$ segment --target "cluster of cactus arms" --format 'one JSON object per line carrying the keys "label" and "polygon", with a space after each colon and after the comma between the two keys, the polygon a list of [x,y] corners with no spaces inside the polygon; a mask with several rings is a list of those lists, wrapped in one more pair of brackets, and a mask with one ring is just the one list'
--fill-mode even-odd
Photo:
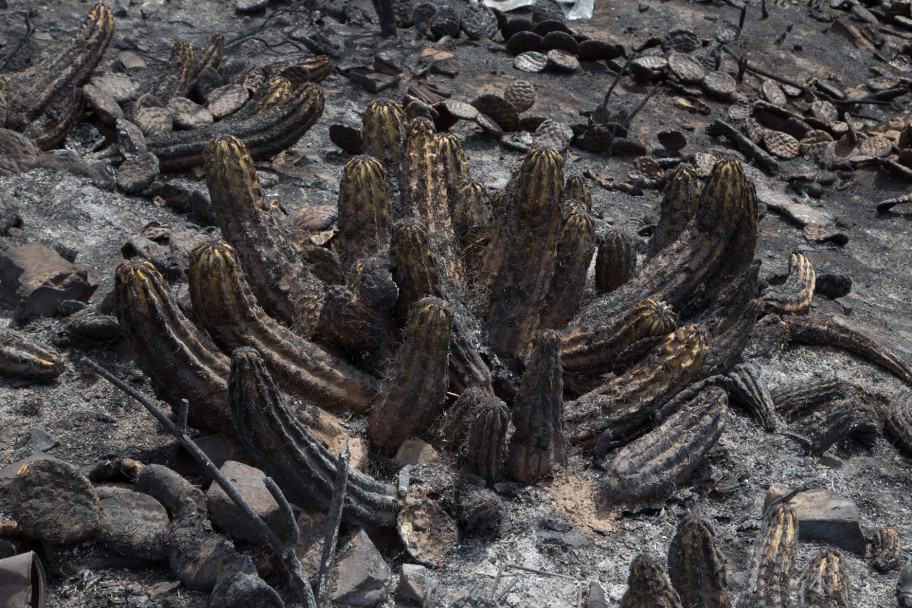
{"label": "cluster of cactus arms", "polygon": [[[669,179],[655,242],[640,273],[634,273],[631,238],[619,231],[597,238],[588,189],[581,177],[564,178],[564,159],[554,151],[532,150],[500,191],[490,192],[470,176],[458,139],[435,133],[432,122],[420,118],[407,122],[398,103],[374,100],[363,113],[363,155],[350,159],[339,184],[337,231],[318,256],[333,273],[308,264],[307,246],[291,236],[283,207],[262,197],[250,152],[239,138],[224,135],[207,143],[205,164],[212,208],[224,238],[195,249],[188,273],[194,316],[207,335],[185,318],[150,264],[126,261],[117,272],[118,311],[144,369],[161,384],[170,400],[189,399],[196,423],[240,436],[253,457],[296,495],[327,502],[332,473],[323,445],[312,438],[280,396],[283,391],[336,413],[347,411],[366,419],[364,434],[375,458],[391,458],[408,438],[420,437],[456,454],[467,472],[490,484],[507,477],[525,484],[553,474],[573,448],[603,460],[600,501],[606,503],[648,500],[684,483],[722,433],[730,398],[751,408],[767,430],[777,428],[777,404],[754,367],[738,365],[750,331],[765,308],[775,314],[804,313],[814,288],[813,270],[802,255],[793,256],[790,277],[775,294],[761,300],[754,250],[757,240],[757,198],[738,161],[719,160],[701,189],[693,172],[680,168]],[[390,525],[396,502],[383,483],[364,477],[364,505],[352,504],[352,519]],[[783,316],[791,340],[823,340],[827,330]],[[359,509],[370,503],[383,504],[381,518],[371,520]],[[889,353],[869,351],[899,373],[906,371]],[[845,331],[842,339],[861,348],[866,342]],[[595,285],[587,286],[587,270],[596,258]],[[765,573],[766,584],[750,592],[767,595],[773,583]]]}
{"label": "cluster of cactus arms", "polygon": [[[794,566],[798,537],[798,519],[789,503],[775,503],[767,511],[748,569],[746,583],[735,602],[735,589],[730,590],[726,572],[726,559],[717,548],[712,523],[692,514],[682,519],[668,549],[667,572],[656,558],[648,554],[640,554],[631,563],[628,589],[621,601],[621,606],[643,608],[659,606],[681,608],[744,608],[748,607],[777,608],[849,608],[853,606],[850,581],[840,553],[831,549],[824,550],[809,560],[803,572],[797,573]],[[790,588],[793,579],[797,579],[796,601]]]}

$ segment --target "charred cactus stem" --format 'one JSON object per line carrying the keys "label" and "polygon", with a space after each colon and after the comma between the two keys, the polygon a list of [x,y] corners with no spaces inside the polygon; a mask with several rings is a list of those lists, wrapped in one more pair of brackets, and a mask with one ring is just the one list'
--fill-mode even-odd
{"label": "charred cactus stem", "polygon": [[136,462],[137,475],[134,482],[134,487],[137,491],[153,497],[165,507],[173,521],[180,527],[197,527],[202,526],[208,517],[207,503],[205,493],[168,467],[156,464],[146,465]]}
{"label": "charred cactus stem", "polygon": [[469,291],[476,288],[479,280],[478,272],[482,266],[484,253],[490,240],[490,231],[494,220],[489,199],[483,183],[475,181],[464,181],[458,185],[454,194],[454,202],[452,216],[455,230],[461,249]]}
{"label": "charred cactus stem", "polygon": [[900,535],[894,528],[888,527],[876,529],[872,535],[872,564],[879,572],[884,573],[894,570],[899,569],[902,562],[902,543]]}
{"label": "charred cactus stem", "polygon": [[885,417],[884,428],[889,437],[907,454],[912,456],[912,394],[907,392],[903,392],[894,399],[890,405]]}
{"label": "charred cactus stem", "polygon": [[708,353],[706,332],[700,326],[687,325],[670,334],[652,349],[646,359],[606,384],[574,401],[567,403],[565,409],[567,424],[573,428],[569,436],[578,444],[591,445],[607,430],[615,440],[620,441],[632,435],[639,434],[663,404],[689,383],[698,372]]}
{"label": "charred cactus stem", "polygon": [[461,290],[464,285],[464,271],[455,232],[452,223],[448,202],[446,177],[444,163],[440,162],[437,138],[432,121],[418,118],[410,122],[408,126],[404,163],[406,168],[405,182],[401,185],[406,214],[416,218],[426,226],[430,248],[437,257],[440,278],[444,285],[451,285]]}
{"label": "charred cactus stem", "polygon": [[778,387],[771,391],[771,396],[779,414],[788,420],[793,420],[818,408],[843,395],[845,390],[842,383],[838,378],[828,378],[824,379],[813,379],[800,383]]}
{"label": "charred cactus stem", "polygon": [[646,298],[663,300],[685,318],[693,314],[695,302],[709,302],[718,288],[718,278],[714,274],[725,261],[722,254],[728,247],[732,238],[742,225],[740,221],[743,211],[751,205],[749,191],[740,161],[718,161],[701,192],[696,214],[679,238],[649,261],[637,276],[619,288],[597,299],[583,310],[575,322],[579,325],[592,324],[591,320],[623,315],[632,304]]}
{"label": "charred cactus stem", "polygon": [[74,86],[60,95],[46,108],[44,113],[35,120],[24,130],[24,134],[33,140],[38,147],[43,150],[49,150],[61,145],[66,137],[83,117],[86,103],[80,88]]}
{"label": "charred cactus stem", "polygon": [[448,378],[447,372],[452,321],[452,312],[445,302],[437,298],[424,298],[416,304],[409,320],[405,338],[373,404],[368,433],[374,447],[386,454],[393,453],[405,439],[422,433],[427,430],[441,413],[445,401]]}
{"label": "charred cactus stem", "polygon": [[788,607],[792,605],[789,596],[789,581],[798,541],[798,518],[792,507],[784,503],[779,503],[774,506],[764,523],[750,563],[748,583],[737,604],[737,608],[776,607]]}
{"label": "charred cactus stem", "polygon": [[[400,291],[398,304],[400,317],[406,318],[408,312],[422,297],[442,297],[443,291],[438,273],[437,256],[431,251],[426,230],[420,222],[410,217],[394,223],[390,249],[394,267],[394,279]],[[450,380],[460,392],[468,386],[491,386],[491,372],[479,354],[472,337],[474,333],[467,317],[454,310],[450,346]]]}
{"label": "charred cactus stem", "polygon": [[45,381],[49,381],[59,376],[65,369],[63,358],[57,351],[34,341],[16,331],[6,328],[0,328],[0,374],[15,376]]}
{"label": "charred cactus stem", "polygon": [[841,406],[824,413],[816,413],[809,416],[800,424],[798,432],[809,440],[808,452],[818,457],[830,447],[840,441],[847,438],[858,420],[855,409],[849,406]]}
{"label": "charred cactus stem", "polygon": [[[243,447],[292,500],[308,508],[326,510],[330,505],[335,480],[336,460],[289,411],[279,391],[271,379],[260,356],[254,349],[244,348],[235,351],[232,357],[229,390],[231,414]],[[394,487],[378,481],[356,470],[350,469],[343,518],[346,522],[374,527],[392,527],[395,523],[399,507]]]}
{"label": "charred cactus stem", "polygon": [[359,156],[352,159],[346,164],[340,184],[338,204],[338,218],[340,258],[343,264],[351,264],[360,259],[374,255],[388,248],[391,228],[390,224],[391,212],[385,173],[379,159],[365,156]]}
{"label": "charred cactus stem", "polygon": [[759,367],[754,363],[742,363],[735,366],[727,375],[731,382],[729,389],[732,400],[745,406],[768,432],[774,432],[778,424],[775,405],[768,386]]}
{"label": "charred cactus stem", "polygon": [[713,529],[710,521],[694,516],[690,516],[681,521],[669,547],[668,560],[668,568],[671,582],[681,597],[683,608],[731,608],[732,604],[727,584],[724,556],[716,548]]}
{"label": "charred cactus stem", "polygon": [[789,331],[790,341],[802,344],[822,346],[832,346],[846,350],[888,370],[912,387],[912,367],[890,349],[856,330],[833,320],[805,317],[788,316],[784,319]]}
{"label": "charred cactus stem", "polygon": [[305,336],[313,336],[319,322],[319,318],[299,316],[302,311],[318,311],[323,301],[322,284],[314,280],[309,270],[290,254],[292,250],[275,214],[276,209],[265,202],[257,180],[253,161],[241,141],[231,135],[210,141],[207,152],[207,182],[214,214],[219,222],[224,237],[234,248],[246,272],[252,281],[251,287],[258,301],[268,313],[287,325],[295,327]]}
{"label": "charred cactus stem", "polygon": [[[362,117],[362,149],[364,153],[380,160],[389,176],[398,176],[403,170],[403,164],[406,134],[406,120],[402,108],[397,102],[387,99],[374,99],[367,107]],[[399,215],[401,217],[402,209],[398,209]]]}
{"label": "charred cactus stem", "polygon": [[681,234],[695,214],[700,194],[700,189],[695,172],[687,166],[679,165],[671,173],[666,182],[663,198],[660,204],[660,217],[646,251],[647,257],[651,257],[675,241]]}
{"label": "charred cactus stem", "polygon": [[328,342],[336,344],[353,353],[367,352],[371,353],[381,350],[389,336],[390,330],[386,312],[369,306],[359,295],[341,286],[330,286],[325,288],[325,293],[319,317],[318,333]]}
{"label": "charred cactus stem", "polygon": [[224,133],[232,133],[245,147],[254,161],[268,159],[293,145],[321,117],[324,107],[324,93],[312,84],[303,84],[296,88],[292,93],[271,105],[266,105],[258,113],[250,114],[242,111],[224,120],[192,130],[158,134],[148,140],[148,149],[158,157],[160,170],[164,172],[177,172],[204,165],[207,161],[207,145],[210,140]]}
{"label": "charred cactus stem", "polygon": [[788,275],[784,283],[771,289],[763,298],[764,309],[767,314],[794,315],[803,315],[809,312],[815,286],[816,274],[809,260],[804,254],[796,252],[790,255]]}
{"label": "charred cactus stem", "polygon": [[525,358],[535,332],[541,325],[542,310],[557,262],[557,247],[561,222],[559,202],[563,181],[563,160],[556,151],[533,150],[525,159],[517,173],[516,186],[501,238],[503,245],[488,254],[503,256],[498,260],[492,260],[497,267],[490,285],[490,301],[487,314],[488,341],[493,350]]}
{"label": "charred cactus stem", "polygon": [[595,270],[595,285],[597,293],[602,294],[609,293],[631,280],[635,273],[636,259],[633,241],[629,236],[618,230],[609,230],[599,239]]}
{"label": "charred cactus stem", "polygon": [[823,551],[811,560],[799,581],[799,600],[797,604],[798,608],[853,608],[854,604],[851,595],[851,585],[845,563],[840,553],[832,549],[828,549]]}
{"label": "charred cactus stem", "polygon": [[149,262],[134,258],[124,262],[116,269],[114,296],[119,322],[136,355],[139,366],[155,380],[157,385],[173,405],[186,398],[190,403],[189,420],[197,428],[216,430],[231,435],[235,433],[228,410],[227,395],[228,358],[185,317],[168,291],[165,280]]}
{"label": "charred cactus stem", "polygon": [[306,58],[301,61],[300,65],[306,69],[310,77],[310,81],[315,83],[323,81],[332,73],[334,66],[330,58],[326,55],[317,55],[315,56]]}
{"label": "charred cactus stem", "polygon": [[561,347],[561,361],[564,373],[571,374],[583,373],[600,374],[611,370],[618,355],[625,349],[643,339],[672,333],[676,327],[676,315],[665,303],[651,300],[643,300],[627,316],[618,321],[595,327],[576,328],[563,335]]}
{"label": "charred cactus stem", "polygon": [[632,560],[628,580],[628,589],[622,597],[619,604],[620,608],[682,608],[682,602],[677,592],[672,586],[665,571],[655,558],[647,554],[639,554]]}
{"label": "charred cactus stem", "polygon": [[165,68],[164,72],[153,90],[152,97],[156,104],[166,105],[169,100],[176,97],[186,97],[195,76],[195,61],[193,45],[189,42],[179,41],[172,46],[171,54]]}
{"label": "charred cactus stem", "polygon": [[562,201],[562,205],[566,206],[573,203],[581,205],[587,213],[591,213],[592,207],[592,202],[591,193],[587,183],[582,176],[571,176],[566,179],[561,195]]}
{"label": "charred cactus stem", "polygon": [[224,49],[224,36],[221,34],[215,34],[210,39],[206,46],[197,58],[194,69],[194,75],[198,75],[203,69],[207,68],[218,69],[223,57]]}
{"label": "charred cactus stem", "polygon": [[448,210],[452,219],[454,212],[456,191],[458,186],[461,182],[469,180],[469,172],[465,160],[464,150],[458,138],[451,134],[441,134],[436,137],[438,161],[441,165],[443,173],[442,177],[447,189]]}
{"label": "charred cactus stem", "polygon": [[267,368],[275,375],[284,390],[300,395],[328,409],[335,410],[348,409],[363,413],[378,391],[376,380],[326,352],[318,346],[299,337],[269,317],[259,306],[244,278],[233,249],[222,241],[199,246],[192,253],[188,271],[190,294],[196,316],[204,327],[229,351],[245,346],[257,349],[262,355]]}
{"label": "charred cactus stem", "polygon": [[556,263],[546,297],[542,316],[541,327],[549,329],[559,328],[566,324],[576,312],[582,299],[586,275],[596,247],[595,224],[593,219],[580,204],[564,205],[564,216],[557,247]]}
{"label": "charred cactus stem", "polygon": [[639,501],[668,493],[688,479],[721,434],[726,416],[728,399],[725,391],[717,387],[709,387],[698,394],[696,398],[647,434],[623,447],[606,465],[606,473],[601,482],[600,489],[602,500],[607,503]]}
{"label": "charred cactus stem", "polygon": [[472,472],[485,479],[489,484],[493,484],[499,477],[504,459],[507,429],[510,421],[510,410],[501,400],[479,389],[475,389],[480,396],[472,400],[472,408],[467,411],[462,423],[462,439],[459,446],[458,453],[468,464]]}
{"label": "charred cactus stem", "polygon": [[536,335],[531,352],[512,411],[515,430],[510,442],[507,464],[510,477],[524,484],[530,483],[536,479],[550,475],[554,467],[564,463],[563,410],[563,385],[560,361],[560,334],[552,330],[541,330]]}
{"label": "charred cactus stem", "polygon": [[111,11],[101,3],[92,7],[82,28],[63,49],[49,54],[36,65],[25,71],[9,77],[10,90],[18,92],[9,98],[6,125],[12,129],[21,131],[46,110],[50,104],[71,87],[80,85],[96,67],[113,36],[114,21]]}

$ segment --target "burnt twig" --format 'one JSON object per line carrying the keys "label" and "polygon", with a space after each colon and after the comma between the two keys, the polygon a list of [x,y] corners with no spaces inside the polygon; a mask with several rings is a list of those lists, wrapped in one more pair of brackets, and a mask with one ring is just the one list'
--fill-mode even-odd
{"label": "burnt twig", "polygon": [[327,591],[326,586],[328,576],[333,564],[341,521],[348,479],[348,466],[350,455],[347,449],[338,457],[336,469],[336,480],[333,491],[333,497],[329,509],[318,577],[317,588],[317,599],[319,606],[327,605]]}
{"label": "burnt twig", "polygon": [[225,477],[208,457],[185,432],[181,431],[175,423],[147,397],[121,380],[104,368],[90,359],[83,356],[80,360],[101,376],[142,404],[178,441],[200,464],[205,470],[247,516],[256,528],[262,538],[273,549],[290,578],[299,598],[307,608],[317,608],[317,604],[303,568],[294,550],[297,540],[297,527],[290,507],[279,489],[270,477],[264,480],[266,486],[276,499],[288,521],[289,529],[293,531],[290,540],[283,542],[259,516],[239,493],[230,481]]}
{"label": "burnt twig", "polygon": [[776,173],[779,169],[779,165],[777,161],[734,127],[720,120],[716,120],[707,128],[707,132],[712,135],[718,135],[723,136],[732,141],[745,156],[754,160],[761,169],[770,174]]}

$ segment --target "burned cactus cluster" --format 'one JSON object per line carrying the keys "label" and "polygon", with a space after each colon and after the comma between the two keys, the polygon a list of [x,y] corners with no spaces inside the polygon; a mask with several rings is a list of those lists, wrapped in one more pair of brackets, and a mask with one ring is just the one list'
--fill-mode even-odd
{"label": "burned cactus cluster", "polygon": [[[213,211],[225,239],[195,249],[188,274],[195,326],[171,299],[163,278],[148,263],[127,261],[117,271],[117,312],[144,368],[174,401],[189,399],[193,423],[240,437],[252,458],[302,500],[324,504],[331,475],[327,450],[281,395],[286,392],[327,410],[327,417],[345,411],[365,416],[370,453],[391,458],[407,438],[421,437],[455,453],[468,471],[487,484],[506,478],[526,484],[547,476],[577,447],[606,460],[601,499],[609,502],[649,498],[686,479],[721,433],[729,398],[723,383],[712,381],[736,364],[761,307],[753,255],[757,229],[757,198],[737,161],[720,161],[701,190],[692,171],[678,168],[668,182],[657,244],[637,275],[630,237],[614,231],[597,238],[587,183],[577,176],[565,179],[563,158],[553,150],[535,149],[522,161],[503,190],[492,193],[471,179],[459,141],[420,117],[408,122],[398,103],[377,99],[363,113],[363,155],[350,159],[340,180],[336,236],[323,248],[292,236],[281,205],[263,198],[248,149],[235,137],[219,137],[207,144],[206,170]],[[385,484],[366,478],[364,504],[384,505],[370,524],[390,523],[396,498]],[[595,258],[595,281],[586,285]]]}

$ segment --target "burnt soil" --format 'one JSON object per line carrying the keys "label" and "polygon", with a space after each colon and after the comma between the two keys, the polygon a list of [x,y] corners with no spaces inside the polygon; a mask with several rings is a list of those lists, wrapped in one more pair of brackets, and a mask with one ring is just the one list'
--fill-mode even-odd
{"label": "burnt soil", "polygon": [[[498,606],[576,607],[579,588],[598,580],[613,605],[624,592],[630,559],[643,550],[664,556],[680,516],[693,509],[713,521],[721,551],[727,556],[731,588],[740,590],[760,520],[764,495],[771,484],[828,488],[857,502],[864,531],[892,525],[906,542],[912,541],[912,461],[881,436],[870,449],[848,440],[814,458],[789,434],[764,432],[748,413],[732,407],[723,435],[693,479],[662,501],[599,511],[593,501],[599,472],[585,456],[576,453],[554,479],[525,488],[498,486],[507,515],[496,537],[465,539],[432,574],[436,586],[428,605],[444,605],[467,591],[488,594],[498,570],[504,569],[496,596],[513,585]],[[432,73],[425,80],[452,90],[452,98],[470,101],[484,93],[499,93],[514,79],[529,80],[539,94],[531,113],[574,122],[597,106],[615,75],[603,62],[585,62],[576,74],[517,71],[502,42],[455,40],[437,46],[403,29],[399,41],[380,40],[369,2],[353,2],[350,9],[365,16],[363,25],[319,18],[299,4],[271,2],[265,10],[249,15],[236,14],[232,3],[207,0],[132,1],[115,20],[115,38],[103,61],[108,66],[123,49],[135,49],[153,69],[162,67],[175,40],[188,40],[201,49],[215,32],[226,34],[226,61],[238,68],[309,55],[294,36],[320,29],[344,43],[342,64],[386,49],[405,71],[400,84],[379,94],[401,100],[422,49],[433,46],[455,54],[456,76]],[[815,161],[800,157],[783,163],[779,174],[749,173],[775,194],[810,204],[849,237],[845,246],[807,241],[798,225],[767,209],[760,223],[761,277],[784,274],[791,251],[804,251],[818,272],[851,278],[852,291],[837,302],[817,296],[811,314],[836,317],[893,348],[903,360],[912,360],[912,278],[911,215],[875,213],[876,202],[906,193],[910,186],[870,166],[839,172],[818,200],[789,190],[789,175],[824,170]],[[154,392],[124,343],[88,344],[63,340],[66,318],[42,318],[17,329],[39,340],[57,345],[69,359],[65,373],[49,385],[0,378],[0,469],[32,453],[32,429],[47,431],[61,442],[48,453],[86,469],[100,461],[123,457],[174,465],[176,444],[142,407],[79,364],[78,356],[89,355],[149,395]],[[120,194],[90,175],[43,168],[0,180],[0,189],[15,199],[25,224],[2,240],[10,246],[33,241],[69,249],[100,286],[91,301],[98,304],[110,291],[122,244],[150,223],[205,230],[194,217],[178,213],[158,200]],[[751,63],[800,83],[816,77],[845,90],[864,84],[872,64],[886,65],[810,17],[806,3],[778,5],[769,2],[770,19],[760,20],[759,4],[751,4],[738,48],[750,50]],[[335,204],[340,173],[349,156],[328,140],[330,124],[360,125],[360,113],[375,96],[336,72],[323,82],[327,108],[318,123],[290,150],[259,166],[267,197],[278,198],[290,215],[307,206]],[[149,597],[152,586],[176,580],[167,567],[130,570],[92,542],[70,548],[43,548],[49,570],[50,606],[206,606],[208,595],[181,588],[156,600]],[[757,343],[747,351],[772,386],[838,376],[847,386],[845,400],[877,423],[883,408],[908,387],[884,370],[835,348],[767,346]],[[710,41],[722,22],[737,22],[740,10],[724,2],[597,2],[592,20],[570,23],[579,32],[631,47],[681,26]],[[646,242],[645,231],[657,218],[660,190],[633,196],[600,186],[626,181],[634,160],[591,154],[572,147],[565,154],[565,175],[587,175],[596,217]],[[26,32],[21,10],[29,10],[36,30],[8,66],[18,70],[79,27],[89,3],[11,0],[0,12],[1,54],[7,54]],[[690,113],[675,102],[676,93],[663,88],[635,119],[630,133],[656,149],[658,131],[681,130],[689,140],[682,153],[708,152],[720,157],[741,157],[727,142],[707,135],[704,127],[715,118],[725,118],[729,104],[703,99],[711,114]],[[490,187],[502,187],[524,154],[487,137],[472,123],[461,122],[451,130],[462,138],[472,176]],[[846,554],[857,606],[895,606],[896,572],[880,575],[860,555]],[[634,108],[652,86],[623,79],[612,97],[610,108]],[[861,112],[875,119],[907,118],[909,95],[890,105],[864,107]],[[738,92],[755,99],[762,80],[748,72]],[[92,130],[82,126],[67,145],[82,155]],[[205,183],[189,174],[166,178],[205,194]],[[888,60],[906,41],[888,34],[880,55]],[[394,545],[383,550],[394,572],[407,556]],[[802,542],[796,562],[801,569],[820,547]],[[290,590],[275,573],[267,578],[291,601]],[[0,307],[0,324],[12,323],[12,310]],[[734,74],[737,64],[727,57],[720,68]],[[514,564],[559,576],[512,569]],[[390,599],[386,605],[409,605],[405,599]]]}

